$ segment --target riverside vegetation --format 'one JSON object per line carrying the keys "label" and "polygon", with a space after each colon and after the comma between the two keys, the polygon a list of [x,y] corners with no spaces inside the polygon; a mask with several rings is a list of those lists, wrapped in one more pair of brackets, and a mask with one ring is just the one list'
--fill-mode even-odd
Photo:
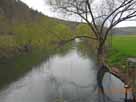
{"label": "riverside vegetation", "polygon": [[[32,66],[36,65],[40,63],[44,60],[48,59],[48,56],[53,55],[51,54],[59,53],[61,45],[63,45],[60,41],[68,39],[74,36],[82,34],[83,35],[89,34],[90,30],[85,24],[81,24],[73,22],[69,22],[56,19],[45,16],[38,12],[33,10],[20,1],[12,0],[1,0],[0,3],[0,88],[11,82],[15,80],[27,72],[32,68]],[[61,53],[64,52],[70,48],[69,44],[66,44],[61,51]]]}
{"label": "riverside vegetation", "polygon": [[[37,63],[41,61],[44,57],[44,55],[47,56],[51,53],[55,53],[55,52],[59,51],[59,49],[55,50],[60,46],[57,45],[63,45],[60,41],[66,40],[71,38],[77,35],[90,35],[90,28],[85,24],[81,24],[73,22],[64,21],[52,18],[45,16],[38,12],[33,10],[28,7],[23,3],[21,1],[11,0],[1,0],[0,3],[0,64],[3,68],[7,65],[2,63],[11,63],[5,68],[7,68],[13,64],[13,68],[15,65],[17,69],[15,69],[18,74],[19,74],[21,70],[17,68],[24,68],[23,73],[27,68],[31,68],[32,65]],[[109,52],[107,56],[107,62],[112,66],[120,66],[125,65],[125,59],[129,57],[135,57],[136,55],[136,49],[135,47],[136,37],[134,34],[133,36],[129,35],[127,36],[114,36],[112,42],[112,48]],[[94,49],[96,49],[96,42],[92,41],[91,40],[90,46],[93,46]],[[64,50],[68,50],[68,47],[65,47]],[[29,59],[29,62],[31,61],[31,64],[27,64]],[[5,73],[8,69],[4,69]],[[18,63],[14,62],[14,60],[19,62]],[[1,73],[0,75],[3,76]]]}

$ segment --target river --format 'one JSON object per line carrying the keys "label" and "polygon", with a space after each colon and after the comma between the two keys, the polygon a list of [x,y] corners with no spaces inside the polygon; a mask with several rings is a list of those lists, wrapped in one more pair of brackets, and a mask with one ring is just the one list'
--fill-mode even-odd
{"label": "river", "polygon": [[101,94],[98,89],[97,87],[97,83],[96,79],[97,70],[94,59],[87,56],[78,50],[78,49],[74,48],[66,53],[67,54],[60,55],[62,54],[56,54],[48,58],[48,60],[42,61],[41,64],[35,66],[29,71],[25,73],[25,75],[18,79],[14,81],[13,81],[3,89],[0,90],[0,102],[105,102],[103,101],[110,102],[124,102],[124,98],[125,96],[123,92],[119,91],[113,92],[113,89],[118,90],[124,90],[123,86],[125,85],[118,79],[114,76],[109,73],[107,73],[104,77],[103,82],[104,88],[106,91],[105,95]]}

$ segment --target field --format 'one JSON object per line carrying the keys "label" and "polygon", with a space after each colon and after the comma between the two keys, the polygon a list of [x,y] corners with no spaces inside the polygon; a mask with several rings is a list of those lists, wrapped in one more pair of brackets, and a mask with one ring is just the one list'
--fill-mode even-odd
{"label": "field", "polygon": [[112,50],[108,51],[110,52],[108,56],[108,62],[113,65],[120,65],[122,66],[126,64],[126,59],[129,57],[136,57],[136,35],[120,35],[116,36],[113,36],[112,43]]}
{"label": "field", "polygon": [[117,36],[113,37],[113,48],[117,49],[118,51],[126,55],[134,57],[132,56],[135,56],[136,58],[136,35],[129,35],[125,36]]}

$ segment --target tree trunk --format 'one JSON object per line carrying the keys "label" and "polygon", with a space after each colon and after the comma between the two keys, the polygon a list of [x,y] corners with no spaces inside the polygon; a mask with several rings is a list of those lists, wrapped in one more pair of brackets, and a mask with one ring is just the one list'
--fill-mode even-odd
{"label": "tree trunk", "polygon": [[97,49],[97,62],[100,66],[101,65],[105,64],[105,57],[104,46],[99,46]]}

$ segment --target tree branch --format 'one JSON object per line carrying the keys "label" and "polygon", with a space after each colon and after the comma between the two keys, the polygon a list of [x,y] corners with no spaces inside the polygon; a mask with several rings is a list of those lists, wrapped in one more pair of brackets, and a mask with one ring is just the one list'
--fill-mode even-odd
{"label": "tree branch", "polygon": [[133,0],[125,0],[118,6],[120,7],[118,7],[109,14],[104,20],[101,27],[100,32],[101,33],[103,33],[104,26],[106,21],[117,11],[121,9],[121,8],[126,6],[126,5],[131,3]]}
{"label": "tree branch", "polygon": [[91,6],[89,2],[89,0],[86,0],[87,6],[89,10],[92,20],[93,24],[95,28],[98,33],[96,34],[99,34],[99,31],[96,24],[94,16],[92,11]]}
{"label": "tree branch", "polygon": [[83,38],[88,39],[97,40],[97,38],[88,36],[74,36],[74,37],[67,40],[62,40],[59,42],[61,45],[65,45],[65,44],[70,42],[76,39],[77,38]]}

